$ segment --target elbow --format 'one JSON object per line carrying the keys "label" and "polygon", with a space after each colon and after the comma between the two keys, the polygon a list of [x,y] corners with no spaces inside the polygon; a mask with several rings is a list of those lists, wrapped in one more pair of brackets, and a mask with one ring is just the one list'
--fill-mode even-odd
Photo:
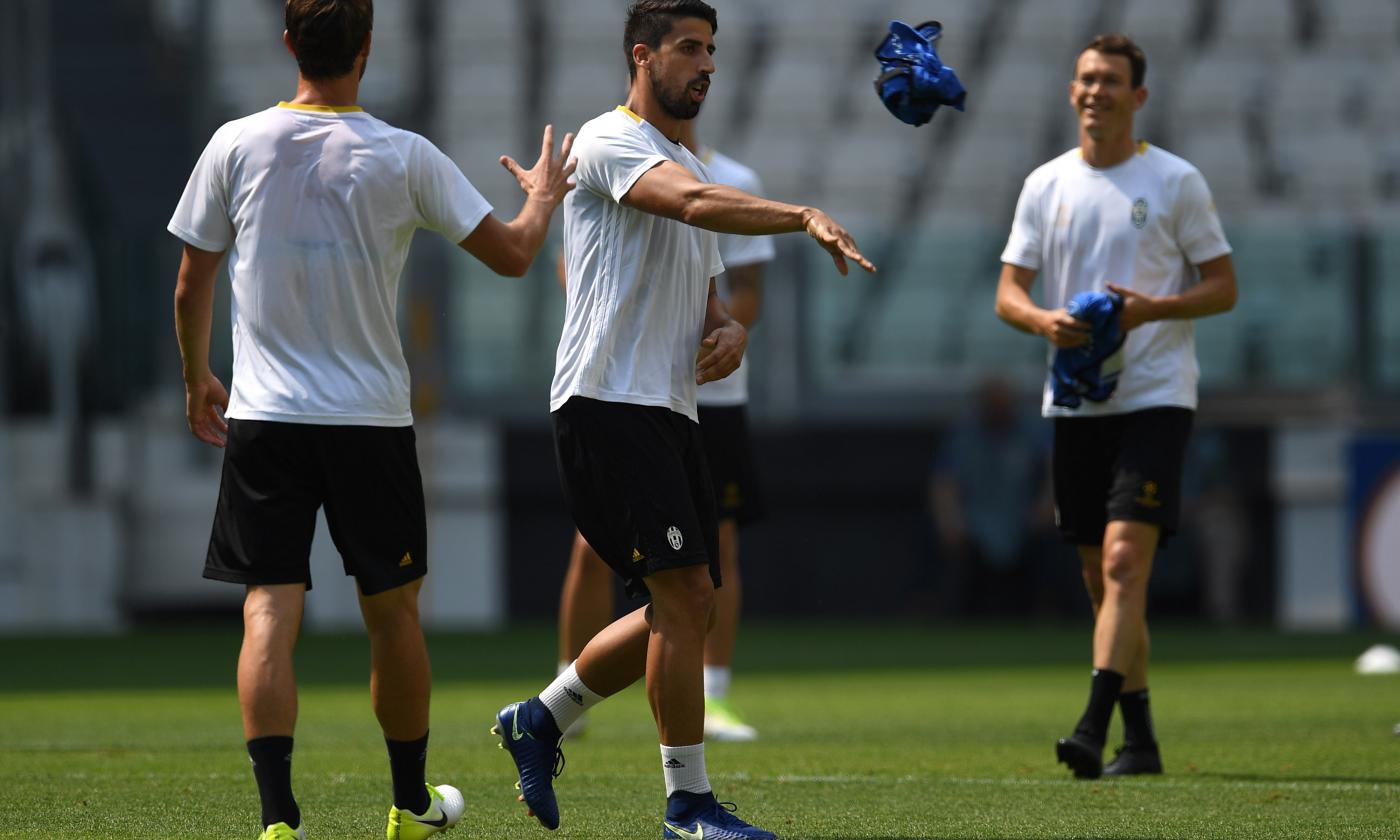
{"label": "elbow", "polygon": [[682,192],[681,202],[676,219],[688,225],[702,227],[707,208],[708,188],[712,185],[698,183]]}
{"label": "elbow", "polygon": [[1227,291],[1222,297],[1222,312],[1228,312],[1234,309],[1238,301],[1238,290],[1236,285],[1232,283]]}
{"label": "elbow", "polygon": [[521,250],[516,250],[502,256],[492,268],[498,274],[505,277],[517,278],[524,277],[528,272],[533,260],[531,255]]}
{"label": "elbow", "polygon": [[1009,321],[1009,308],[999,295],[994,302],[994,310],[996,317],[1004,322]]}

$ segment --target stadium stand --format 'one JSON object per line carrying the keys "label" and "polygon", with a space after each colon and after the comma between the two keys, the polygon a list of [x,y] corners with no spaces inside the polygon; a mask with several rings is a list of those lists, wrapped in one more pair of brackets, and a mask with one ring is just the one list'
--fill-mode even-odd
{"label": "stadium stand", "polygon": [[[772,0],[720,7],[719,63],[701,134],[758,171],[773,197],[820,205],[848,223],[869,250],[889,257],[892,269],[874,282],[830,282],[820,261],[785,255],[773,272],[807,285],[803,356],[812,360],[816,381],[842,381],[851,372],[892,381],[942,380],[981,366],[1037,366],[1040,354],[989,314],[998,255],[1021,182],[1033,167],[1075,144],[1066,91],[1073,51],[1097,30],[1121,28],[1138,36],[1148,54],[1150,99],[1141,121],[1145,138],[1194,162],[1207,177],[1235,245],[1243,293],[1236,314],[1198,325],[1204,382],[1220,388],[1242,383],[1290,388],[1349,373],[1354,360],[1347,328],[1357,265],[1370,265],[1382,375],[1399,381],[1396,284],[1400,247],[1390,234],[1374,236],[1374,260],[1348,258],[1357,226],[1393,218],[1400,198],[1400,99],[1386,93],[1400,88],[1400,6],[1391,0],[1233,0],[1229,3],[1077,0],[1001,0],[930,7],[912,0],[860,4],[837,0]],[[627,81],[619,44],[624,0],[531,0],[469,3],[423,0],[435,20],[438,75],[428,130],[505,216],[519,207],[516,187],[495,162],[501,152],[532,160],[545,121],[569,131],[619,101]],[[463,349],[461,382],[490,391],[548,358],[556,339],[557,301],[549,271],[518,283],[496,283],[465,258],[454,258],[453,335]],[[932,11],[946,24],[939,52],[962,76],[970,91],[967,113],[941,112],[931,125],[915,130],[890,118],[869,88],[876,71],[870,53],[890,18],[920,22]],[[287,96],[288,65],[275,36],[277,2],[209,3],[213,94],[230,117]],[[416,3],[380,3],[365,104],[389,119],[411,84]],[[153,0],[167,20],[191,19],[179,0]]]}

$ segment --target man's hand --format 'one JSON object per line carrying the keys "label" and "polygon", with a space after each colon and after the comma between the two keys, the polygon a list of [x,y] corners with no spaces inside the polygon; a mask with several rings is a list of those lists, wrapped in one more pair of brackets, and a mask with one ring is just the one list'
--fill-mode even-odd
{"label": "man's hand", "polygon": [[569,159],[574,137],[572,133],[566,134],[557,157],[553,155],[553,125],[547,125],[544,130],[540,157],[532,169],[526,170],[510,156],[503,156],[499,159],[501,164],[514,175],[529,199],[545,200],[551,208],[557,206],[575,185],[569,182],[578,162]]}
{"label": "man's hand", "polygon": [[847,230],[822,211],[811,209],[806,212],[804,222],[805,231],[822,247],[830,253],[839,272],[844,276],[848,273],[847,259],[851,259],[868,272],[874,273],[876,268],[859,250],[854,239]]}
{"label": "man's hand", "polygon": [[1088,323],[1069,315],[1065,308],[1054,310],[1044,310],[1038,332],[1058,348],[1069,348],[1087,345],[1091,340],[1091,330]]}
{"label": "man's hand", "polygon": [[187,423],[192,434],[203,442],[222,449],[226,444],[228,425],[221,413],[227,409],[229,398],[228,392],[218,378],[210,372],[192,382],[186,381]]}
{"label": "man's hand", "polygon": [[739,322],[731,319],[702,340],[696,363],[696,384],[700,385],[725,378],[736,370],[741,363],[747,343],[747,332]]}
{"label": "man's hand", "polygon": [[1147,322],[1159,319],[1156,310],[1156,299],[1129,288],[1110,283],[1106,285],[1109,290],[1122,296],[1123,303],[1120,315],[1120,328],[1125,333]]}

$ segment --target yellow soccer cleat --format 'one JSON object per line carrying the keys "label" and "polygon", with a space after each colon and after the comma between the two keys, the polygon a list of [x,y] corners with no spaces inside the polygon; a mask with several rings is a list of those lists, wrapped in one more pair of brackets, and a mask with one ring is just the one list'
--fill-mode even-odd
{"label": "yellow soccer cleat", "polygon": [[305,834],[302,826],[294,829],[284,822],[279,822],[266,827],[260,836],[258,840],[305,840]]}
{"label": "yellow soccer cleat", "polygon": [[743,721],[734,709],[727,701],[706,696],[704,700],[705,709],[704,726],[704,734],[707,740],[726,742],[749,742],[757,739],[758,733],[754,728]]}
{"label": "yellow soccer cleat", "polygon": [[392,806],[389,811],[386,833],[387,840],[423,840],[457,825],[465,810],[465,801],[461,791],[450,785],[427,785],[431,802],[425,813],[420,815]]}

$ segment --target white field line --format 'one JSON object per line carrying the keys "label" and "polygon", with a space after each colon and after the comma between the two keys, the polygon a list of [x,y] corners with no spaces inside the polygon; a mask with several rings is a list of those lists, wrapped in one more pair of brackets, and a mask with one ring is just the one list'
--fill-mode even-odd
{"label": "white field line", "polygon": [[[1094,783],[1071,779],[922,777],[908,776],[893,777],[872,775],[813,775],[783,774],[774,779],[780,783],[807,784],[881,785],[920,783],[931,785],[943,784],[1012,787],[1082,787],[1090,784],[1127,785],[1140,789],[1172,789],[1195,790],[1210,788],[1223,788],[1257,790],[1286,790],[1400,794],[1400,780],[1393,784],[1357,782],[1290,780],[1280,781],[1200,778],[1157,778],[1134,781],[1110,780]],[[740,781],[754,780],[748,773],[715,775]]]}

